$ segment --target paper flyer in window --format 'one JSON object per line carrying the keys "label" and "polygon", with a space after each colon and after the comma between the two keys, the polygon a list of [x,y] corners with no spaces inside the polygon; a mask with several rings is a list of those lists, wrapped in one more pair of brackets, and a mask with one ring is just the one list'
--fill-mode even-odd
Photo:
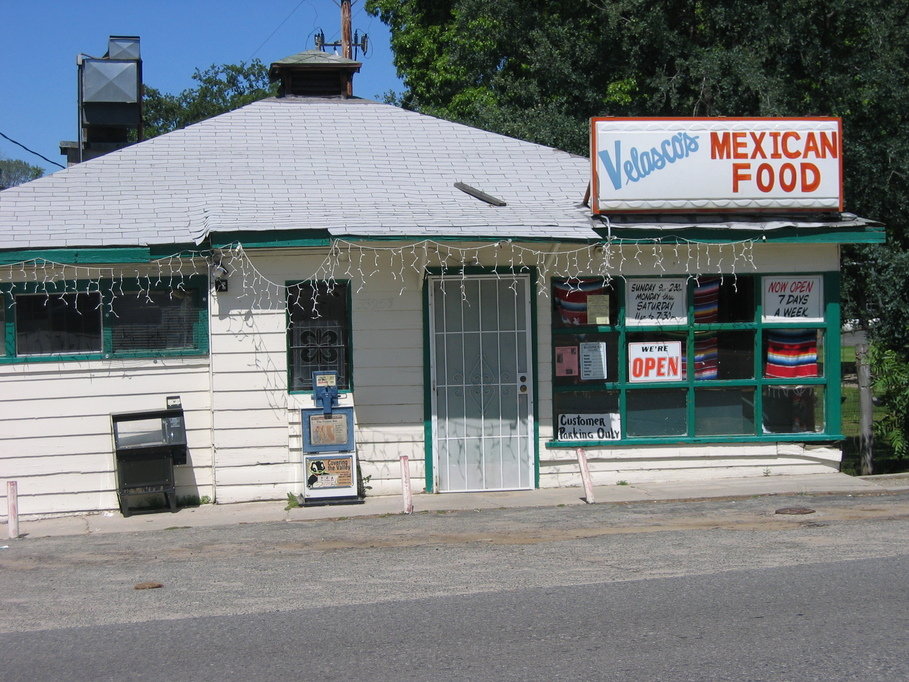
{"label": "paper flyer in window", "polygon": [[678,381],[683,380],[682,371],[682,354],[681,343],[677,341],[657,341],[653,342],[634,342],[628,344],[629,381],[634,383],[645,382]]}
{"label": "paper flyer in window", "polygon": [[587,298],[587,324],[594,325],[610,325],[610,301],[608,295],[589,295]]}
{"label": "paper flyer in window", "polygon": [[579,373],[579,360],[578,353],[579,351],[577,346],[557,346],[555,349],[556,371],[555,373],[557,377],[577,377]]}
{"label": "paper flyer in window", "polygon": [[620,415],[616,413],[603,413],[601,414],[558,414],[557,435],[557,440],[567,441],[621,440],[621,428]]}
{"label": "paper flyer in window", "polygon": [[763,318],[765,322],[823,321],[823,282],[821,276],[775,277],[763,277]]}
{"label": "paper flyer in window", "polygon": [[601,381],[607,379],[606,348],[606,342],[582,342],[580,345],[580,376],[583,381]]}

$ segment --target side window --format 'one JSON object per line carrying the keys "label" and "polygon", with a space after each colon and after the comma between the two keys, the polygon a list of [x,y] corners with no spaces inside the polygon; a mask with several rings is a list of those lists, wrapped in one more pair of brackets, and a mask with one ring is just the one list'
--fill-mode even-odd
{"label": "side window", "polygon": [[80,293],[16,294],[15,303],[16,354],[20,356],[77,353],[96,353],[102,350],[102,309],[100,292]]}
{"label": "side window", "polygon": [[114,354],[151,351],[190,350],[201,348],[202,341],[197,333],[200,316],[205,310],[204,295],[199,289],[188,288],[169,291],[124,291],[124,295],[116,297],[112,303],[112,313],[109,317],[111,329],[111,350]]}
{"label": "side window", "polygon": [[173,285],[145,288],[139,283],[130,289],[128,280],[72,280],[38,283],[26,282],[0,285],[0,359],[5,363],[76,359],[98,359],[116,357],[188,356],[208,353],[208,290],[206,277],[179,277]]}
{"label": "side window", "polygon": [[347,389],[351,388],[350,363],[350,331],[349,288],[347,283],[334,281],[330,282],[306,282],[290,286],[288,292],[289,325],[287,334],[288,354],[289,387],[291,391],[312,390],[312,372],[317,371],[337,371],[339,388]]}

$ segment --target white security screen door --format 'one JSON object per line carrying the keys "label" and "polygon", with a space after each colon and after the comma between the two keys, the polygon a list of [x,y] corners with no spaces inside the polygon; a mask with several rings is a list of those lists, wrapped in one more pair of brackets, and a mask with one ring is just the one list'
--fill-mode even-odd
{"label": "white security screen door", "polygon": [[439,492],[526,489],[534,486],[533,406],[531,364],[529,276],[483,276],[453,279],[429,278],[432,411],[432,442],[434,483]]}

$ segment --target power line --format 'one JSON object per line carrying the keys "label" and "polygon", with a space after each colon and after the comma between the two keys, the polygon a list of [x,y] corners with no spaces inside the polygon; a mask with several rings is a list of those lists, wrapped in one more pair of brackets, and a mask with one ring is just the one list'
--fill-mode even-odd
{"label": "power line", "polygon": [[34,151],[17,141],[0,132],[0,136],[12,143],[17,145],[28,152],[37,156],[42,159],[48,163],[55,165],[62,169],[65,169],[65,167],[57,162],[51,160],[37,152]]}
{"label": "power line", "polygon": [[282,21],[254,51],[250,57],[251,61],[259,51],[292,16],[306,0],[301,0]]}

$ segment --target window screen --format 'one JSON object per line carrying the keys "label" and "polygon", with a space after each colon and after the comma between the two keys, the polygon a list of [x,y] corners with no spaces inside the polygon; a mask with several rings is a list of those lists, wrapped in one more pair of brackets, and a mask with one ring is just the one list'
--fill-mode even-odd
{"label": "window screen", "polygon": [[197,345],[194,330],[200,311],[200,297],[195,290],[175,290],[169,291],[130,293],[114,298],[113,309],[115,314],[111,316],[112,338],[112,352],[194,349]]}
{"label": "window screen", "polygon": [[348,303],[348,287],[346,283],[332,282],[314,283],[304,283],[290,287],[288,291],[288,306],[290,317],[288,336],[290,390],[311,390],[313,371],[337,371],[339,388],[350,388],[350,329]]}

